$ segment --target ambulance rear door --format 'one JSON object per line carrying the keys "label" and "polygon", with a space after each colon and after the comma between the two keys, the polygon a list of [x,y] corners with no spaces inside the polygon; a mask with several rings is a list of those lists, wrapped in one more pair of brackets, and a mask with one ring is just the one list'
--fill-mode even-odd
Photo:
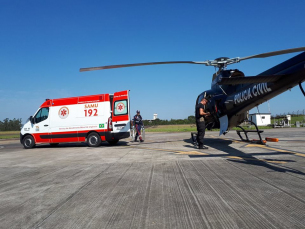
{"label": "ambulance rear door", "polygon": [[130,112],[129,95],[129,91],[127,90],[123,91],[114,93],[113,97],[112,106],[112,121],[113,131],[111,131],[115,133],[122,132],[130,132]]}

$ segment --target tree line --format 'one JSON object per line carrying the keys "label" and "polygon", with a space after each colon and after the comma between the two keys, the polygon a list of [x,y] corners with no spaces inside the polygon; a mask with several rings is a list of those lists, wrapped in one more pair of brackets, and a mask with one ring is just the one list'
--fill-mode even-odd
{"label": "tree line", "polygon": [[148,126],[165,125],[169,125],[186,124],[194,124],[196,123],[195,116],[188,116],[188,118],[184,119],[180,119],[162,120],[157,118],[156,120],[143,120],[144,126]]}
{"label": "tree line", "polygon": [[286,115],[291,115],[291,117],[305,116],[305,110],[301,110],[301,111],[294,112],[280,113],[282,114],[271,115],[272,120],[273,118],[277,119],[282,118],[286,118]]}
{"label": "tree line", "polygon": [[18,119],[13,118],[15,119],[11,119],[13,120],[7,118],[2,121],[0,121],[0,131],[20,131],[22,126],[21,119],[22,118]]}

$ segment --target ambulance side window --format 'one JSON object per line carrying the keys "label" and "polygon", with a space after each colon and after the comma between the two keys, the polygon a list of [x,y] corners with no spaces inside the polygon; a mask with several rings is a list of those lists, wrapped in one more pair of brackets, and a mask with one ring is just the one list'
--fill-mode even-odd
{"label": "ambulance side window", "polygon": [[128,111],[127,100],[122,100],[118,101],[115,101],[114,106],[114,114],[115,116],[120,115],[124,115],[128,114]]}
{"label": "ambulance side window", "polygon": [[49,112],[49,108],[43,108],[39,110],[35,116],[35,123],[38,123],[43,121],[47,119],[48,117]]}

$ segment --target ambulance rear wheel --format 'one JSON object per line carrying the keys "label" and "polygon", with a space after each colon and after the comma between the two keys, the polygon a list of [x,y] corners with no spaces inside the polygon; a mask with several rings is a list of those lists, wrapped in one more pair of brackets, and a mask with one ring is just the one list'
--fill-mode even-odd
{"label": "ambulance rear wheel", "polygon": [[87,138],[87,143],[89,147],[96,147],[100,146],[101,142],[101,140],[100,136],[96,133],[91,133]]}
{"label": "ambulance rear wheel", "polygon": [[23,140],[22,142],[25,149],[29,149],[34,147],[35,146],[35,142],[33,137],[30,135],[26,135],[23,139]]}
{"label": "ambulance rear wheel", "polygon": [[111,145],[116,145],[117,144],[119,140],[112,140],[107,142]]}

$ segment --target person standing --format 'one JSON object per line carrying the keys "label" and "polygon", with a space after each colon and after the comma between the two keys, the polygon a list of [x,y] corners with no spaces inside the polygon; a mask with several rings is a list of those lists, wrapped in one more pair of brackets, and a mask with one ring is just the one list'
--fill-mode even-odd
{"label": "person standing", "polygon": [[133,121],[132,119],[134,126],[135,124],[136,133],[135,140],[133,141],[137,142],[137,139],[139,136],[140,142],[144,142],[144,140],[142,138],[141,133],[141,129],[143,125],[142,118],[141,114],[140,116],[140,111],[138,110],[137,109],[136,114],[133,119]]}
{"label": "person standing", "polygon": [[206,105],[208,101],[206,98],[202,98],[199,104],[196,105],[196,124],[198,133],[197,134],[197,141],[199,149],[208,149],[208,147],[204,146],[203,143],[205,132],[205,117],[210,115],[209,111],[207,114],[205,111],[205,105]]}

